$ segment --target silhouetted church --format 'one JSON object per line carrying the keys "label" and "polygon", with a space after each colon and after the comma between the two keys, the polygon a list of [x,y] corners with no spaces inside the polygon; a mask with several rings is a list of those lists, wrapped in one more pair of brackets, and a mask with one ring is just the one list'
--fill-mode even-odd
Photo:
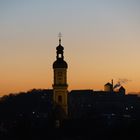
{"label": "silhouetted church", "polygon": [[67,70],[68,66],[66,62],[64,60],[63,50],[64,50],[63,46],[61,44],[61,35],[59,38],[59,44],[56,49],[57,50],[56,52],[57,56],[56,54],[56,60],[53,64],[54,75],[53,92],[53,99],[54,103],[58,105],[63,109],[66,114],[68,114],[68,92],[67,87],[68,89],[67,78]]}
{"label": "silhouetted church", "polygon": [[[114,135],[118,136],[119,133],[125,136],[129,135],[133,130],[133,134],[136,134],[136,127],[140,127],[140,97],[136,95],[129,94],[125,95],[125,90],[119,83],[114,85],[112,80],[111,82],[104,85],[104,91],[84,90],[74,90],[68,91],[67,74],[68,65],[64,59],[64,48],[61,44],[61,36],[59,36],[59,44],[56,48],[56,60],[53,64],[53,68],[54,74],[52,87],[54,89],[34,89],[25,93],[20,93],[2,97],[0,101],[0,137],[2,140],[1,136],[10,139],[14,138],[21,139],[37,139],[41,137],[41,139],[46,139],[49,137],[52,139],[77,139],[81,140],[89,138],[89,139],[93,139],[97,136],[98,140],[100,136],[106,136],[107,138],[112,135],[111,139],[114,139]],[[139,134],[139,129],[137,129],[137,133]],[[53,132],[52,134],[49,132]],[[71,129],[64,129],[69,128]]]}
{"label": "silhouetted church", "polygon": [[[114,114],[118,113],[118,112],[123,114],[123,112],[128,105],[126,104],[130,102],[126,99],[125,91],[124,87],[120,86],[118,90],[114,90],[115,86],[113,85],[113,81],[104,85],[104,91],[84,90],[73,90],[69,92],[68,91],[67,75],[67,71],[68,65],[64,59],[64,48],[61,44],[61,36],[59,36],[59,44],[56,48],[56,60],[53,64],[54,77],[53,78],[53,100],[54,104],[63,110],[67,116],[76,118],[83,117],[83,116],[90,117],[86,114],[93,114],[93,109],[95,112],[95,110],[103,114],[110,114],[114,113]],[[92,116],[93,115],[89,116],[92,117]]]}

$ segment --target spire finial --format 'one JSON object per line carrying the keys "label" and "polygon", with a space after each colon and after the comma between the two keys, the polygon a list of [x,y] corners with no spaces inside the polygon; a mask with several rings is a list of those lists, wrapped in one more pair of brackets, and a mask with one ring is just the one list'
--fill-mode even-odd
{"label": "spire finial", "polygon": [[59,45],[61,45],[61,39],[62,35],[60,31],[58,35],[59,39]]}

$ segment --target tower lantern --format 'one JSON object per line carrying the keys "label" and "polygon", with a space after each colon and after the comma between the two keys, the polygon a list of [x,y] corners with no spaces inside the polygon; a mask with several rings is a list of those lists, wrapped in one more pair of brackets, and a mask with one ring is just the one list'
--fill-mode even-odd
{"label": "tower lantern", "polygon": [[61,34],[59,34],[59,44],[56,48],[56,60],[53,64],[54,77],[53,80],[53,99],[55,104],[61,108],[63,112],[67,115],[68,113],[67,96],[68,92],[67,87],[68,89],[67,78],[67,70],[68,66],[66,62],[65,63],[63,54],[64,52],[64,48],[61,44]]}

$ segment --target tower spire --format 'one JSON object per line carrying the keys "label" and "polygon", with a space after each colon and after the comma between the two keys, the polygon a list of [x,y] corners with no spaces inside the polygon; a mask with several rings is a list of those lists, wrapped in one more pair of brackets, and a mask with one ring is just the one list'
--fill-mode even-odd
{"label": "tower spire", "polygon": [[[63,52],[64,54],[64,48],[61,44],[61,37],[62,37],[61,33],[58,34],[59,40],[59,44],[56,48],[56,60],[53,64],[54,75],[53,82],[53,97],[54,103],[55,105],[60,107],[60,112],[61,110],[60,115],[61,113],[60,117],[60,119],[62,115],[62,118],[66,115],[68,114],[68,103],[67,99],[68,93],[67,87],[68,89],[67,78],[67,70],[68,66],[64,59]],[[58,111],[57,113],[59,114]],[[63,114],[62,112],[63,110]]]}
{"label": "tower spire", "polygon": [[60,31],[58,35],[59,39],[59,45],[61,45],[61,41],[62,35]]}

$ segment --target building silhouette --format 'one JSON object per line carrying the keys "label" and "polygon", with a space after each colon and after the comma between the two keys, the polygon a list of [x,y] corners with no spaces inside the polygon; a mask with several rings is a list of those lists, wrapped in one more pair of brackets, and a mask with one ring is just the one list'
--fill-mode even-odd
{"label": "building silhouette", "polygon": [[67,116],[68,112],[68,105],[67,100],[68,92],[67,87],[68,89],[67,78],[67,70],[68,66],[66,62],[64,60],[64,48],[61,44],[61,35],[59,38],[59,44],[56,48],[56,60],[53,64],[54,75],[53,80],[54,81],[53,86],[53,100],[55,105],[60,106]]}
{"label": "building silhouette", "polygon": [[[92,112],[95,108],[95,107],[100,108],[102,108],[104,104],[104,108],[111,108],[112,104],[112,102],[114,106],[118,106],[121,104],[120,99],[121,98],[123,98],[125,94],[125,88],[123,87],[119,84],[114,86],[113,80],[104,85],[104,91],[84,90],[76,90],[68,91],[67,76],[67,72],[68,64],[65,62],[64,57],[64,48],[61,44],[61,34],[59,37],[59,44],[56,48],[56,59],[53,64],[53,69],[54,73],[53,80],[53,88],[52,92],[53,96],[52,95],[53,99],[52,99],[54,104],[57,109],[56,113],[60,115],[58,116],[62,116],[59,114],[61,114],[59,110],[65,114],[66,116],[73,117],[78,116],[82,117],[82,114],[86,114],[88,110]],[[114,90],[117,86],[118,90]],[[98,103],[98,105],[96,104],[94,103]],[[59,117],[58,117],[59,119],[61,118]],[[94,109],[93,107],[94,105]]]}
{"label": "building silhouette", "polygon": [[[125,88],[119,83],[114,85],[113,80],[104,85],[104,90],[100,91],[90,90],[92,89],[78,90],[74,90],[68,91],[67,75],[67,71],[68,65],[64,59],[64,48],[61,44],[61,36],[59,36],[59,43],[56,49],[56,59],[53,64],[53,70],[54,74],[53,79],[52,89],[34,89],[26,92],[22,92],[18,94],[11,94],[7,96],[2,97],[0,101],[0,138],[5,136],[9,139],[27,139],[31,137],[30,139],[45,139],[49,138],[52,139],[80,139],[81,136],[85,139],[89,138],[89,140],[96,138],[94,137],[101,138],[100,136],[106,137],[108,140],[108,135],[112,139],[119,134],[124,136],[125,139],[127,135],[135,137],[136,131],[139,135],[140,125],[140,97],[135,94],[125,94]],[[120,135],[119,139],[123,137]]]}

